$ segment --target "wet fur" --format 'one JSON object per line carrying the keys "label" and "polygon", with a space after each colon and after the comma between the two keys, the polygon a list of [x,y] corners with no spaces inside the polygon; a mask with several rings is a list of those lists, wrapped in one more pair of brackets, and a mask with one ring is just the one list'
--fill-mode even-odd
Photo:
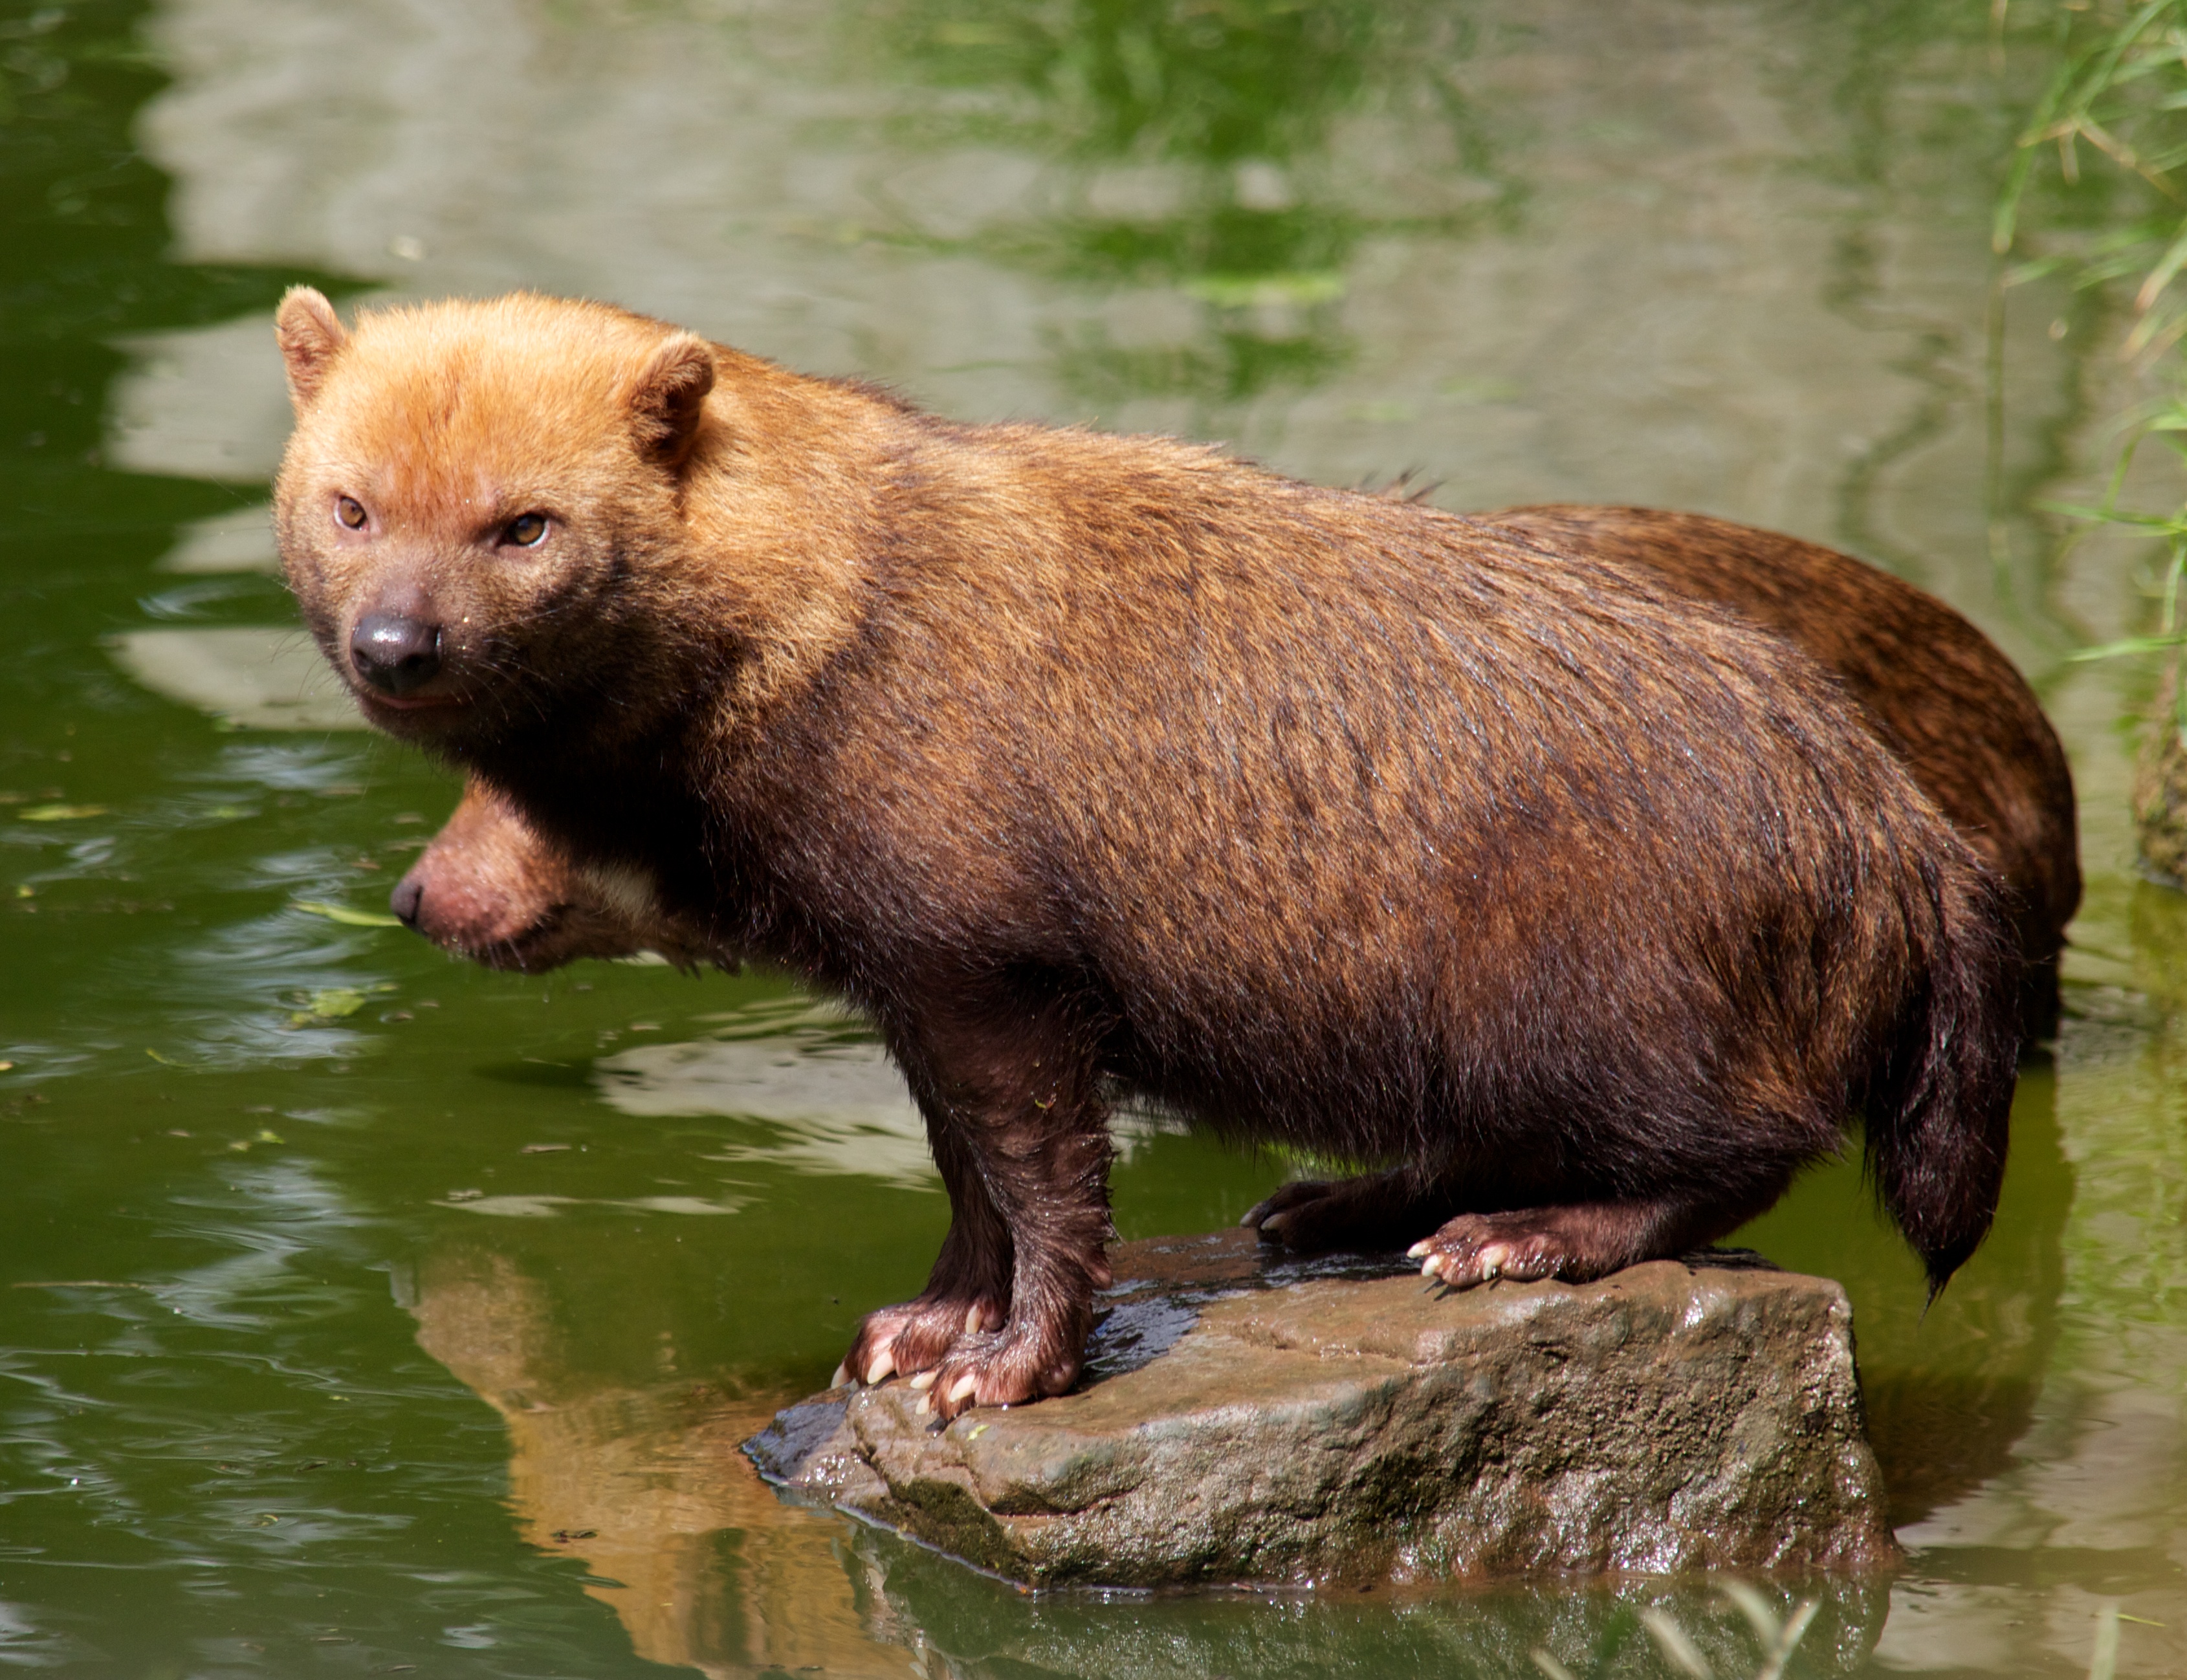
{"label": "wet fur", "polygon": [[[1821,545],[1708,516],[1631,507],[1563,504],[1516,508],[1471,516],[1555,554],[1596,553],[1632,565],[1667,592],[1721,606],[1791,641],[1830,671],[1884,744],[2008,889],[2025,968],[2022,1031],[2032,1041],[2055,1031],[2058,1006],[2057,959],[2081,894],[2073,789],[2064,751],[2033,694],[2008,659],[1970,622],[1942,602],[1896,577]],[[619,958],[652,949],[683,966],[736,966],[737,952],[704,949],[701,932],[665,918],[649,881],[632,880],[619,892],[559,855],[505,801],[474,782],[447,824],[408,873],[396,900],[407,921],[436,942],[481,963],[536,973],[580,958]]]}
{"label": "wet fur", "polygon": [[1589,553],[1640,568],[1667,589],[1725,607],[1789,640],[1832,672],[1881,739],[1971,846],[2010,889],[2016,934],[2027,967],[2022,997],[2023,1028],[2031,1039],[2055,1031],[2059,1006],[2057,961],[2081,896],[2074,791],[2065,752],[2032,689],[1997,647],[1951,607],[1899,579],[1819,544],[1704,516],[1633,508],[1554,505],[1512,508],[1480,517],[1552,551]]}
{"label": "wet fur", "polygon": [[[375,720],[469,771],[579,866],[640,871],[672,919],[851,1000],[874,1020],[925,1116],[955,1220],[925,1295],[867,1319],[852,1368],[930,1374],[944,1411],[1057,1392],[1076,1378],[1108,1238],[1105,1093],[1117,1083],[1228,1132],[1394,1166],[1408,1241],[1430,1223],[1449,1275],[1591,1275],[1718,1236],[1765,1207],[1862,1112],[1883,1197],[1939,1283],[1981,1240],[2000,1183],[2016,1047],[2016,964],[2003,891],[1814,664],[1780,639],[1669,592],[1614,556],[1562,553],[1417,504],[1308,487],[1174,441],[941,421],[857,385],[807,379],[621,312],[530,297],[374,313],[346,335],[315,295],[295,295],[280,318],[301,418],[277,490],[284,562],[307,621]],[[448,626],[436,711],[396,711],[365,690],[346,650],[361,615],[401,610]],[[555,514],[553,553],[505,565],[492,533],[533,506]],[[338,492],[368,499],[373,528],[346,536],[326,516]]]}

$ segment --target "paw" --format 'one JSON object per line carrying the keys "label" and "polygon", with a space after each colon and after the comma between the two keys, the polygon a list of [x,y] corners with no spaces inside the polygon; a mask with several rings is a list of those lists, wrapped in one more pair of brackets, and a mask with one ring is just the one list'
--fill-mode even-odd
{"label": "paw", "polygon": [[1014,1329],[964,1334],[933,1369],[922,1371],[912,1379],[912,1386],[924,1391],[919,1409],[921,1415],[936,1415],[944,1424],[974,1406],[1009,1406],[1063,1393],[1076,1381],[1082,1363],[1078,1351],[1065,1348],[1059,1339]]}
{"label": "paw", "polygon": [[1325,1181],[1296,1181],[1285,1184],[1250,1210],[1240,1221],[1240,1228],[1253,1229],[1262,1240],[1293,1245],[1294,1234],[1303,1236],[1315,1222],[1313,1216],[1317,1209],[1326,1204],[1341,1187],[1335,1183]]}
{"label": "paw", "polygon": [[1596,1274],[1556,1223],[1553,1210],[1529,1210],[1493,1214],[1459,1216],[1408,1250],[1409,1257],[1421,1261],[1421,1274],[1457,1289],[1504,1278],[1526,1282],[1559,1277],[1577,1280]]}
{"label": "paw", "polygon": [[877,1311],[866,1317],[831,1385],[856,1381],[874,1386],[897,1374],[909,1376],[933,1370],[946,1352],[960,1339],[1000,1329],[1006,1315],[1002,1304],[989,1295],[923,1295],[912,1302]]}
{"label": "paw", "polygon": [[1240,1223],[1255,1229],[1264,1241],[1279,1243],[1293,1251],[1311,1253],[1346,1250],[1366,1252],[1386,1252],[1401,1246],[1410,1234],[1448,1212],[1449,1202],[1418,1185],[1408,1173],[1394,1172],[1332,1181],[1298,1181],[1284,1186],[1250,1211]]}

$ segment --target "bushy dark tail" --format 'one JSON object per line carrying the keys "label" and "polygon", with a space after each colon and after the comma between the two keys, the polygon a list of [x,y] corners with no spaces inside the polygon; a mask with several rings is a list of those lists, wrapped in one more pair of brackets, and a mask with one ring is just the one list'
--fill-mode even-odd
{"label": "bushy dark tail", "polygon": [[1978,868],[1943,862],[1927,871],[1932,913],[1925,985],[1918,973],[1894,1036],[1897,1042],[1864,1103],[1867,1164],[1881,1200],[1927,1269],[1931,1300],[1985,1238],[1993,1216],[2004,1176],[2021,1036],[2019,1003],[2022,969],[2003,890]]}

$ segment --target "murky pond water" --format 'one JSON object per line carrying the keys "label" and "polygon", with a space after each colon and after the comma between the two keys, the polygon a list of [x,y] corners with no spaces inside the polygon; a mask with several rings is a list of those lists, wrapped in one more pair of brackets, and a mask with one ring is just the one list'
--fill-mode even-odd
{"label": "murky pond water", "polygon": [[[961,417],[1025,415],[1217,438],[1317,481],[1421,478],[1453,508],[1571,498],[1701,508],[1852,548],[1953,600],[2021,662],[2072,749],[2089,879],[2057,1053],[2023,1077],[2005,1204],[1993,1239],[1925,1318],[1916,1267],[1845,1168],[1819,1172],[1741,1240],[1852,1288],[1875,1424],[1911,1559],[1892,1581],[1832,1584],[1794,1672],[2086,1673],[2104,1606],[2121,1607],[2118,1672],[2167,1674],[2187,1661],[2187,902],[2137,879],[2125,815],[2128,732],[2149,674],[2066,654],[2145,621],[2141,553],[2062,535],[2035,507],[2101,477],[2104,419],[2134,396],[2100,299],[2044,282],[1998,294],[1985,225],[1999,162],[2041,74],[2046,24],[1965,4],[1548,0],[166,0],[0,4],[0,1660],[131,1676],[801,1672],[1005,1675],[1513,1674],[1544,1646],[1579,1672],[1667,1672],[1633,1612],[1667,1603],[1729,1674],[1755,1660],[1743,1624],[1705,1582],[1569,1584],[1408,1597],[1032,1599],[767,1493],[732,1447],[778,1404],[824,1381],[860,1310],[916,1289],[947,1219],[908,1104],[858,1029],[775,981],[594,964],[527,981],[458,966],[374,914],[455,791],[418,757],[361,733],[316,679],[271,566],[261,506],[287,421],[268,312],[295,278],[349,296],[536,288],[611,297],[813,371],[865,373]],[[1141,1127],[1115,1180],[1127,1236],[1234,1220],[1285,1167]]]}

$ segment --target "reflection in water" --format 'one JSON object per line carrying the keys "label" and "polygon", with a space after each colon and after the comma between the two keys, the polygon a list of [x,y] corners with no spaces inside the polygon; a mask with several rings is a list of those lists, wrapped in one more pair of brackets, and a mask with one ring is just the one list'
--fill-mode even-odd
{"label": "reflection in water", "polygon": [[185,574],[225,575],[248,572],[275,572],[279,565],[272,530],[270,507],[260,503],[189,523],[159,564],[159,570]]}
{"label": "reflection in water", "polygon": [[[972,1680],[1225,1680],[1228,1677],[1357,1674],[1424,1680],[1521,1680],[1539,1672],[1532,1653],[1546,1650],[1571,1672],[1591,1677],[1673,1675],[1695,1671],[1667,1660],[1640,1619],[1652,1610],[1678,1623],[1712,1674],[1750,1675],[1762,1669],[1763,1657],[1751,1627],[1705,1582],[1590,1582],[1558,1589],[1411,1599],[1381,1593],[1272,1599],[1252,1594],[1134,1601],[1088,1594],[1026,1602],[1000,1583],[987,1582],[940,1558],[874,1541],[869,1554],[886,1558],[885,1604],[900,1627],[915,1629],[948,1675]],[[1820,1610],[1801,1644],[1794,1672],[1820,1677],[1858,1672],[1869,1660],[1885,1615],[1886,1590],[1879,1582],[1838,1579],[1754,1583],[1780,1616],[1801,1597],[1819,1600]]]}
{"label": "reflection in water", "polygon": [[593,1074],[604,1100],[622,1113],[640,1117],[719,1114],[771,1122],[772,1136],[727,1148],[717,1160],[773,1160],[810,1172],[864,1174],[921,1188],[939,1188],[923,1123],[898,1073],[876,1043],[812,1042],[810,1035],[786,1035],[774,1038],[711,1040],[638,1047],[596,1062]]}
{"label": "reflection in water", "polygon": [[[1689,507],[1830,541],[1856,523],[1988,628],[1999,629],[1987,553],[1959,530],[1987,481],[1987,435],[1961,368],[1980,363],[1987,255],[1937,211],[1921,113],[1954,87],[1945,8],[1895,19],[1880,45],[1899,81],[1837,102],[1827,74],[1774,79],[1766,65],[1846,64],[1865,25],[1834,14],[1655,1],[1617,8],[1251,4],[874,5],[864,9],[672,5],[621,24],[594,7],[439,8],[430,24],[391,0],[312,11],[256,0],[172,0],[156,30],[180,75],[146,113],[146,143],[182,182],[174,205],[181,249],[205,257],[305,258],[421,295],[526,284],[621,301],[804,368],[890,379],[952,415],[1082,417],[1116,428],[1213,433],[1313,480],[1359,483],[1415,466],[1457,507],[1572,500]],[[121,398],[117,447],[143,469],[271,473],[288,419],[263,319],[149,341]],[[2013,472],[2056,462],[2024,442],[2071,413],[2072,356],[2044,334],[2039,285],[2007,324],[2016,401]],[[350,93],[329,105],[313,67],[336,60]],[[526,73],[480,81],[481,55]]]}
{"label": "reflection in water", "polygon": [[295,629],[143,629],[121,634],[111,644],[116,660],[129,674],[152,691],[221,717],[235,726],[260,729],[360,729],[365,727],[352,699],[309,637]]}
{"label": "reflection in water", "polygon": [[[1220,6],[1177,5],[1174,0],[1082,0],[1035,9],[999,0],[896,0],[850,14],[877,33],[914,74],[944,87],[1005,95],[1003,102],[919,121],[930,138],[1000,134],[1050,160],[1043,216],[960,241],[981,254],[1105,286],[1169,286],[1201,306],[1197,329],[1182,342],[1133,345],[1096,318],[1055,338],[1061,382],[1078,397],[1109,407],[1140,397],[1187,397],[1208,406],[1233,405],[1279,385],[1313,385],[1349,362],[1354,346],[1335,307],[1347,292],[1346,271],[1363,242],[1378,234],[1459,233],[1510,197],[1510,188],[1491,173],[1489,142],[1460,90],[1459,72],[1472,30],[1460,8],[1371,0],[1244,0]],[[1384,126],[1378,194],[1331,151],[1346,118]]]}
{"label": "reflection in water", "polygon": [[[1033,1597],[847,1520],[776,1498],[739,1447],[796,1395],[741,1392],[688,1379],[645,1387],[589,1386],[557,1360],[559,1334],[544,1293],[502,1256],[444,1247],[419,1267],[410,1305],[421,1346],[498,1412],[509,1431],[510,1501],[520,1533],[537,1548],[585,1560],[588,1594],[612,1608],[641,1657],[720,1677],[806,1669],[863,1676],[919,1672],[931,1677],[1188,1677],[1352,1672],[1397,1675],[1513,1675],[1532,1672],[1531,1651],[1545,1648],[1582,1670],[1648,1655],[1637,1613],[1665,1610],[1682,1623],[1722,1673],[1746,1672],[1757,1660],[1751,1634],[1704,1587],[1658,1582],[1477,1592],[1456,1601],[1431,1595],[1242,1593],[1233,1596],[1071,1593]],[[1824,1607],[1801,1649],[1805,1672],[1844,1673],[1864,1660],[1884,1620],[1887,1587],[1855,1579],[1797,1584]],[[1791,1606],[1791,1588],[1764,1583],[1781,1610]]]}
{"label": "reflection in water", "polygon": [[[764,1134],[731,1143],[706,1159],[724,1162],[765,1162],[804,1172],[862,1175],[922,1190],[940,1188],[924,1124],[899,1071],[860,1025],[836,1010],[801,1003],[791,1010],[761,1006],[731,1013],[720,1035],[691,1041],[640,1046],[599,1059],[592,1065],[592,1079],[602,1099],[621,1114],[640,1118],[716,1115],[766,1123]],[[1163,1115],[1126,1109],[1111,1115],[1110,1130],[1119,1161],[1127,1162],[1149,1137],[1181,1129],[1182,1123]]]}
{"label": "reflection in water", "polygon": [[542,1550],[582,1556],[591,1571],[583,1590],[616,1610],[641,1657],[720,1676],[811,1668],[851,1674],[900,1673],[903,1656],[869,1634],[851,1576],[841,1520],[778,1502],[739,1448],[790,1396],[726,1394],[702,1384],[566,1391],[554,1361],[544,1300],[500,1256],[458,1250],[442,1252],[420,1268],[413,1305],[420,1345],[500,1413],[510,1432],[510,1499],[523,1537]]}

